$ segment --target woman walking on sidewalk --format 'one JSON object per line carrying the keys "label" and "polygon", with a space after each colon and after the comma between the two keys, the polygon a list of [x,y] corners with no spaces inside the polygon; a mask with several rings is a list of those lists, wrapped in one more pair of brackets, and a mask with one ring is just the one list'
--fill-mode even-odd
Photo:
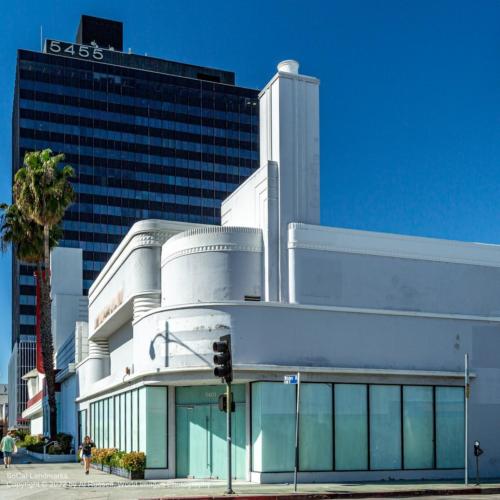
{"label": "woman walking on sidewalk", "polygon": [[8,432],[6,436],[3,437],[0,443],[0,449],[3,453],[4,461],[5,468],[8,468],[11,464],[11,459],[12,453],[15,453],[17,451],[14,437],[12,432]]}
{"label": "woman walking on sidewalk", "polygon": [[89,471],[91,459],[91,451],[92,447],[95,447],[95,445],[91,440],[90,436],[85,436],[84,440],[81,446],[81,454],[84,464],[85,470],[85,474],[89,475]]}

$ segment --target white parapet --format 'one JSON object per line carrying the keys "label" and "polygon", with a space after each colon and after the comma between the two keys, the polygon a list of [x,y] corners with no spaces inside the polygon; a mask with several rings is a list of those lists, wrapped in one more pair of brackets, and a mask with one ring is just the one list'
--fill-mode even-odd
{"label": "white parapet", "polygon": [[164,244],[162,251],[162,306],[218,301],[244,300],[248,297],[260,298],[262,294],[262,233],[260,229],[236,227],[206,227],[183,232],[173,237]]}

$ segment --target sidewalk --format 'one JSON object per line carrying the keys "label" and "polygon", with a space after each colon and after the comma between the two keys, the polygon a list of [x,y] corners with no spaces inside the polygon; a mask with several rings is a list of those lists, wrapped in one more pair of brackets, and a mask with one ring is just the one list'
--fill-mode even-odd
{"label": "sidewalk", "polygon": [[[149,481],[132,481],[92,469],[88,477],[84,474],[82,466],[76,463],[48,464],[34,460],[22,452],[15,457],[15,464],[9,469],[0,466],[0,498],[11,500],[31,498],[39,499],[45,497],[51,500],[94,499],[179,499],[188,497],[192,500],[217,500],[229,497],[224,494],[226,485],[225,481],[215,480],[196,480],[180,479]],[[343,498],[393,498],[461,495],[465,500],[477,495],[500,495],[500,480],[477,486],[472,485],[466,488],[460,482],[389,482],[337,484],[299,484],[297,494],[293,490],[293,485],[284,484],[272,485],[261,485],[240,481],[234,481],[233,488],[239,498],[257,500],[313,500]]]}

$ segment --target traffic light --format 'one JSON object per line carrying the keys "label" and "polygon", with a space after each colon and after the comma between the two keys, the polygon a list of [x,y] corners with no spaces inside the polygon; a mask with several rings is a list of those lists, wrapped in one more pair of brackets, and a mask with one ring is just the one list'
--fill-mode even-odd
{"label": "traffic light", "polygon": [[[225,394],[220,394],[218,400],[218,407],[220,411],[227,412],[227,395]],[[235,412],[235,403],[233,399],[233,395],[231,393],[231,412]]]}
{"label": "traffic light", "polygon": [[231,347],[231,339],[229,334],[224,336],[220,337],[219,341],[213,342],[214,360],[215,367],[214,370],[214,376],[222,378],[229,384],[233,379],[232,372]]}
{"label": "traffic light", "polygon": [[480,443],[479,441],[475,441],[474,446],[474,454],[477,458],[485,452],[480,448]]}

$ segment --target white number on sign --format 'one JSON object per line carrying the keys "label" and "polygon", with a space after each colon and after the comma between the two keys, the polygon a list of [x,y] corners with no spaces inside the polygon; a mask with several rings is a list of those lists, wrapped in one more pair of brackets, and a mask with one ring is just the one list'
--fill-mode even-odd
{"label": "white number on sign", "polygon": [[81,46],[79,46],[78,55],[85,58],[89,57],[89,52],[88,47],[87,47],[83,45]]}
{"label": "white number on sign", "polygon": [[61,47],[58,41],[51,41],[49,47],[51,52],[57,53],[61,51]]}
{"label": "white number on sign", "polygon": [[85,45],[71,44],[67,44],[62,42],[51,40],[49,43],[49,51],[53,53],[70,54],[68,55],[84,58],[92,58],[96,60],[102,60],[104,57],[103,49],[90,47]]}

